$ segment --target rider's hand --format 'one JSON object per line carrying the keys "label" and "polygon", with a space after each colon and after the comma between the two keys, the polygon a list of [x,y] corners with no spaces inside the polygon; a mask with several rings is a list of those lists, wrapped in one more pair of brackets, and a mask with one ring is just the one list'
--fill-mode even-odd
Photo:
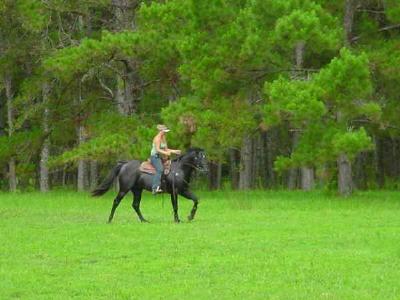
{"label": "rider's hand", "polygon": [[175,154],[180,155],[181,154],[181,150],[175,150],[174,152]]}

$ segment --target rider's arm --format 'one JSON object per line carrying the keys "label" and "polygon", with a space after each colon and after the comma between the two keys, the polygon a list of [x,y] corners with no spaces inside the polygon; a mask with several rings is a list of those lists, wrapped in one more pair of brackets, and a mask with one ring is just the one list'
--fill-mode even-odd
{"label": "rider's arm", "polygon": [[181,151],[179,150],[168,149],[170,152],[175,154],[180,155],[181,153]]}
{"label": "rider's arm", "polygon": [[154,141],[156,149],[157,152],[164,155],[170,156],[171,152],[169,149],[162,149],[160,148],[161,140],[156,138]]}
{"label": "rider's arm", "polygon": [[170,149],[169,150],[168,145],[165,139],[164,141],[166,146],[167,147],[163,150],[168,151],[171,153],[169,154],[173,153],[179,155],[181,154],[181,151],[179,150]]}
{"label": "rider's arm", "polygon": [[181,154],[181,151],[180,150],[170,149],[168,147],[164,150],[170,151],[168,152],[173,153],[179,155]]}

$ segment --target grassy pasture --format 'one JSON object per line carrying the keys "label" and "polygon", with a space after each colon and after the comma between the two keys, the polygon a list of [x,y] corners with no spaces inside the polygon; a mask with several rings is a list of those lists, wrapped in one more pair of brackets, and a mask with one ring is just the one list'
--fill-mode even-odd
{"label": "grassy pasture", "polygon": [[[395,192],[362,192],[349,199],[342,199],[320,193],[282,192],[233,192],[199,193],[201,201],[196,219],[191,223],[174,224],[169,197],[145,195],[141,205],[144,216],[150,220],[151,224],[140,224],[131,208],[131,196],[125,198],[116,212],[113,224],[106,223],[114,194],[110,193],[100,198],[91,198],[87,195],[66,191],[58,191],[44,195],[37,193],[15,194],[0,194],[0,299],[393,299],[400,299],[400,194]],[[180,199],[180,218],[185,221],[191,207],[191,202]]]}

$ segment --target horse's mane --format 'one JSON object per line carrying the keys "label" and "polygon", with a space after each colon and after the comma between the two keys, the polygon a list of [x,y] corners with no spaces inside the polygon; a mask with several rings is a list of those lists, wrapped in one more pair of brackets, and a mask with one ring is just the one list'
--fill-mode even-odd
{"label": "horse's mane", "polygon": [[187,154],[193,152],[200,152],[204,151],[204,149],[197,147],[192,147],[187,150]]}
{"label": "horse's mane", "polygon": [[204,149],[197,147],[193,147],[189,148],[186,152],[187,153],[182,154],[171,161],[179,161],[185,157],[193,153],[194,152],[200,152],[204,151]]}

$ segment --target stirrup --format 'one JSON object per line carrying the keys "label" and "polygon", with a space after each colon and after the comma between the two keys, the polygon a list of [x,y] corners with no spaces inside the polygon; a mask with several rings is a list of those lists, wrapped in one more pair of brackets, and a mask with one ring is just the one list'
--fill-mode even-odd
{"label": "stirrup", "polygon": [[163,192],[161,188],[160,187],[159,185],[156,189],[153,189],[152,194],[155,195],[159,193],[162,193]]}

